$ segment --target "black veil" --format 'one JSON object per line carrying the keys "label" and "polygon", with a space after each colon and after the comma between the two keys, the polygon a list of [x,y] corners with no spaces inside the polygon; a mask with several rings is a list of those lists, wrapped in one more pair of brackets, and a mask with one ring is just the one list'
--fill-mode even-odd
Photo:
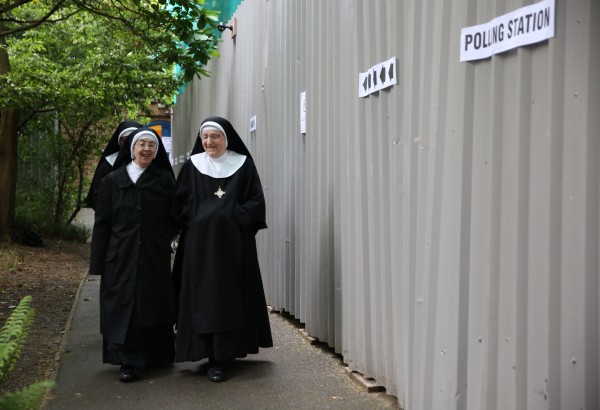
{"label": "black veil", "polygon": [[131,154],[131,147],[134,137],[139,133],[143,131],[148,131],[153,133],[156,137],[158,141],[158,149],[157,154],[151,165],[160,167],[170,172],[174,179],[175,175],[165,148],[161,139],[156,132],[156,131],[148,127],[143,127],[136,130],[129,135],[125,143],[121,148],[114,164],[113,170],[126,165],[132,161]]}
{"label": "black veil", "polygon": [[[228,144],[227,149],[246,156],[252,158],[251,154],[238,134],[230,122],[224,118],[216,116],[209,116],[201,123],[203,124],[208,121],[215,122],[221,125],[226,134]],[[198,135],[196,141],[192,150],[191,155],[204,152],[204,148],[199,134]]]}

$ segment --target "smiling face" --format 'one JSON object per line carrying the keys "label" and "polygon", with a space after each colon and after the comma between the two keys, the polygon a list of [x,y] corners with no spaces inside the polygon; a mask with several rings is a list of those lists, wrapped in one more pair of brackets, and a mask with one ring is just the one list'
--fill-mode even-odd
{"label": "smiling face", "polygon": [[134,145],[134,157],[133,161],[140,167],[145,168],[153,161],[157,149],[157,145],[155,141],[151,138],[147,138],[141,137]]}
{"label": "smiling face", "polygon": [[225,138],[223,133],[217,130],[211,129],[207,129],[202,132],[201,137],[203,147],[205,151],[209,156],[213,158],[217,158],[224,154],[226,149],[226,143]]}

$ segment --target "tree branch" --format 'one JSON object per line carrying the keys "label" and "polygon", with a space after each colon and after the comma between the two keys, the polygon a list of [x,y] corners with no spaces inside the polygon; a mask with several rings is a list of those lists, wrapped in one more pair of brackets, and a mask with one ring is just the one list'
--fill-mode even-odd
{"label": "tree branch", "polygon": [[49,20],[52,15],[63,6],[66,0],[59,0],[56,5],[53,6],[43,17],[38,20],[25,24],[21,25],[21,26],[11,30],[7,30],[1,33],[0,32],[0,36],[7,36],[34,28],[40,25]]}
{"label": "tree branch", "polygon": [[8,3],[4,5],[0,6],[0,14],[3,14],[8,12],[25,4],[32,2],[34,0],[19,0],[12,3]]}

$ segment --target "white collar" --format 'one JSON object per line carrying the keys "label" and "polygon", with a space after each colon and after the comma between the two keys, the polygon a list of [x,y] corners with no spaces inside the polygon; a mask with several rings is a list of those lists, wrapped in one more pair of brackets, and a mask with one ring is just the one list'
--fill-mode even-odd
{"label": "white collar", "polygon": [[134,183],[136,183],[139,178],[146,169],[146,168],[141,167],[133,161],[128,164],[127,163],[126,169],[129,176]]}
{"label": "white collar", "polygon": [[118,151],[116,152],[106,156],[105,158],[110,165],[113,166],[119,152]]}
{"label": "white collar", "polygon": [[226,150],[226,152],[221,156],[217,158],[212,158],[205,152],[192,155],[190,158],[194,166],[203,174],[216,178],[225,178],[234,174],[244,163],[246,159],[246,156],[230,150]]}

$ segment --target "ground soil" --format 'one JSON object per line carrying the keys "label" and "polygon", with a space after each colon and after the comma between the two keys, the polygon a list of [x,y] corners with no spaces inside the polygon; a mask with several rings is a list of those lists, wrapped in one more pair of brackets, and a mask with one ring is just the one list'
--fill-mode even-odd
{"label": "ground soil", "polygon": [[34,322],[29,332],[26,344],[15,367],[6,380],[0,384],[0,392],[14,391],[38,381],[55,379],[58,369],[60,352],[67,325],[78,289],[87,272],[90,248],[90,244],[71,242],[43,237],[44,246],[40,248],[29,247],[18,245],[2,246],[1,250],[4,261],[9,257],[18,261],[15,268],[8,268],[5,262],[0,265],[0,326],[4,324],[14,308],[24,296],[31,295],[35,314]]}

